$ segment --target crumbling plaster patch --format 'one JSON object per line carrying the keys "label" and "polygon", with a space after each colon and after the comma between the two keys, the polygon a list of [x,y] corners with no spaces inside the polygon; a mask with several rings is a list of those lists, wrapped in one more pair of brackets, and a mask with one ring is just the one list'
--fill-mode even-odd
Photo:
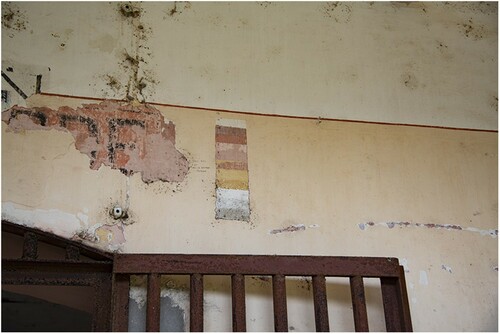
{"label": "crumbling plaster patch", "polygon": [[74,214],[55,209],[37,209],[30,208],[11,202],[2,202],[2,219],[6,220],[13,223],[34,228],[48,232],[70,239],[89,242],[98,247],[105,250],[115,252],[121,252],[125,243],[124,226],[119,222],[110,223],[106,222],[100,223],[92,223],[92,219],[85,212],[78,212]]}
{"label": "crumbling plaster patch", "polygon": [[[182,311],[184,319],[183,320],[185,327],[189,324],[189,288],[187,284],[180,279],[178,280],[171,277],[163,275],[161,278],[161,282],[160,297],[170,299],[172,307],[178,308]],[[146,305],[147,297],[147,276],[133,276],[131,278],[131,284],[128,297],[137,303],[139,309],[142,309]],[[188,327],[183,329],[187,331]]]}
{"label": "crumbling plaster patch", "polygon": [[81,212],[76,214],[69,213],[56,209],[28,209],[20,205],[10,202],[2,202],[2,219],[21,225],[44,230],[66,238],[71,238],[75,232],[86,226],[88,221],[88,216]]}
{"label": "crumbling plaster patch", "polygon": [[98,104],[86,104],[75,109],[64,106],[56,110],[44,107],[37,107],[27,108],[15,106],[3,112],[2,120],[9,125],[9,129],[18,132],[24,130],[48,130],[53,129],[70,132],[74,136],[76,149],[90,158],[90,168],[97,170],[102,164],[120,170],[125,176],[140,172],[142,176],[142,180],[147,183],[157,181],[183,181],[188,171],[188,162],[185,156],[175,148],[175,126],[171,121],[166,122],[162,114],[152,106],[140,104],[128,104],[109,101],[105,101]]}

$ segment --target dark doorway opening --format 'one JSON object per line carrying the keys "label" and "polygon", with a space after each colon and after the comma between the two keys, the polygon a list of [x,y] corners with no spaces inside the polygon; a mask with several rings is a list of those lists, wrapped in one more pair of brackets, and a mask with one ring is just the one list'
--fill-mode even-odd
{"label": "dark doorway opening", "polygon": [[79,309],[56,303],[24,294],[16,293],[10,291],[2,290],[2,332],[88,332],[92,330],[92,314]]}

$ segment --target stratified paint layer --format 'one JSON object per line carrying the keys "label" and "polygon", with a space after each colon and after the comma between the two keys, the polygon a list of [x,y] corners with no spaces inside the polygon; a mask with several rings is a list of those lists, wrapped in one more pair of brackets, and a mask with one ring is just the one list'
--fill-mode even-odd
{"label": "stratified paint layer", "polygon": [[107,101],[97,104],[83,104],[80,108],[61,107],[56,110],[44,107],[27,108],[15,106],[3,112],[2,119],[13,131],[32,130],[48,130],[53,129],[70,132],[74,136],[76,149],[90,158],[90,169],[99,169],[103,164],[114,169],[118,169],[127,176],[140,171],[144,182],[163,181],[182,181],[188,172],[188,162],[185,156],[175,148],[175,126],[171,121],[165,122],[163,115],[156,108],[144,104],[136,105]]}
{"label": "stratified paint layer", "polygon": [[248,167],[247,148],[246,125],[244,121],[231,119],[217,119],[215,139],[216,139],[216,219],[250,221],[249,194],[249,184]]}

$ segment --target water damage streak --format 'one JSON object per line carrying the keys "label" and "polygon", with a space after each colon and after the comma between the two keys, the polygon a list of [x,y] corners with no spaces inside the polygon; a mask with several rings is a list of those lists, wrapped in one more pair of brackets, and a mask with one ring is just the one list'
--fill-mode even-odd
{"label": "water damage streak", "polygon": [[466,231],[479,233],[482,235],[489,235],[494,238],[498,236],[498,229],[487,230],[483,230],[473,227],[463,227],[458,225],[448,224],[436,224],[430,223],[426,224],[422,223],[404,222],[382,222],[378,223],[370,222],[357,224],[362,231],[369,227],[382,226],[392,229],[397,226],[401,228],[406,227],[423,227],[431,229],[440,229],[460,231]]}
{"label": "water damage streak", "polygon": [[75,148],[90,158],[90,168],[96,170],[102,165],[117,169],[127,176],[140,172],[144,182],[148,183],[156,181],[182,182],[188,171],[188,162],[185,156],[175,148],[175,126],[171,121],[165,122],[164,118],[160,111],[150,105],[140,104],[129,104],[110,101],[104,101],[98,104],[85,104],[75,109],[65,106],[55,110],[44,107],[27,108],[15,106],[3,112],[2,119],[15,132],[26,130],[48,130],[53,129],[70,132],[75,139]]}

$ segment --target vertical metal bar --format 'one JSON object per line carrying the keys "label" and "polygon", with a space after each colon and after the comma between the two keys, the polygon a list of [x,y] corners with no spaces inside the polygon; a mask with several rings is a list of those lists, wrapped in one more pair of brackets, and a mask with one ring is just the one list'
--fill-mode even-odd
{"label": "vertical metal bar", "polygon": [[366,306],[364,287],[363,278],[360,276],[354,276],[350,278],[351,297],[353,308],[353,313],[355,325],[355,330],[358,332],[368,332],[369,330],[367,313]]}
{"label": "vertical metal bar", "polygon": [[275,332],[288,332],[287,308],[286,291],[285,276],[281,275],[273,275],[273,298],[274,320]]}
{"label": "vertical metal bar", "polygon": [[148,277],[147,300],[146,327],[146,332],[159,332],[160,328],[160,280],[161,276],[158,274],[149,274]]}
{"label": "vertical metal bar", "polygon": [[114,274],[113,288],[113,292],[112,321],[112,331],[117,332],[128,332],[129,301],[130,277],[128,274]]}
{"label": "vertical metal bar", "polygon": [[37,247],[38,239],[36,234],[32,232],[25,232],[24,234],[23,251],[22,258],[25,259],[37,259],[38,254]]}
{"label": "vertical metal bar", "polygon": [[233,332],[246,332],[246,317],[245,294],[245,283],[244,276],[240,274],[233,274],[231,278],[232,294],[232,314],[233,328]]}
{"label": "vertical metal bar", "polygon": [[112,306],[111,302],[112,298],[112,273],[102,273],[100,274],[96,274],[97,277],[94,289],[94,302],[95,300],[93,319],[93,331],[100,332],[107,332],[111,330],[112,314],[111,310]]}
{"label": "vertical metal bar", "polygon": [[203,332],[203,321],[204,317],[203,310],[203,275],[199,274],[191,274],[190,279],[190,332]]}
{"label": "vertical metal bar", "polygon": [[313,291],[314,305],[316,328],[316,332],[328,332],[329,330],[328,308],[327,304],[326,287],[326,281],[325,276],[321,275],[312,275]]}
{"label": "vertical metal bar", "polygon": [[400,332],[403,330],[402,326],[402,322],[403,316],[402,309],[400,305],[400,290],[398,284],[398,278],[390,277],[381,278],[381,286],[383,303],[385,319],[386,323],[386,330],[389,332]]}
{"label": "vertical metal bar", "polygon": [[401,304],[403,316],[403,328],[402,330],[407,332],[411,332],[413,331],[410,311],[407,291],[405,278],[405,274],[403,266],[400,266],[400,271],[399,282],[401,294]]}

